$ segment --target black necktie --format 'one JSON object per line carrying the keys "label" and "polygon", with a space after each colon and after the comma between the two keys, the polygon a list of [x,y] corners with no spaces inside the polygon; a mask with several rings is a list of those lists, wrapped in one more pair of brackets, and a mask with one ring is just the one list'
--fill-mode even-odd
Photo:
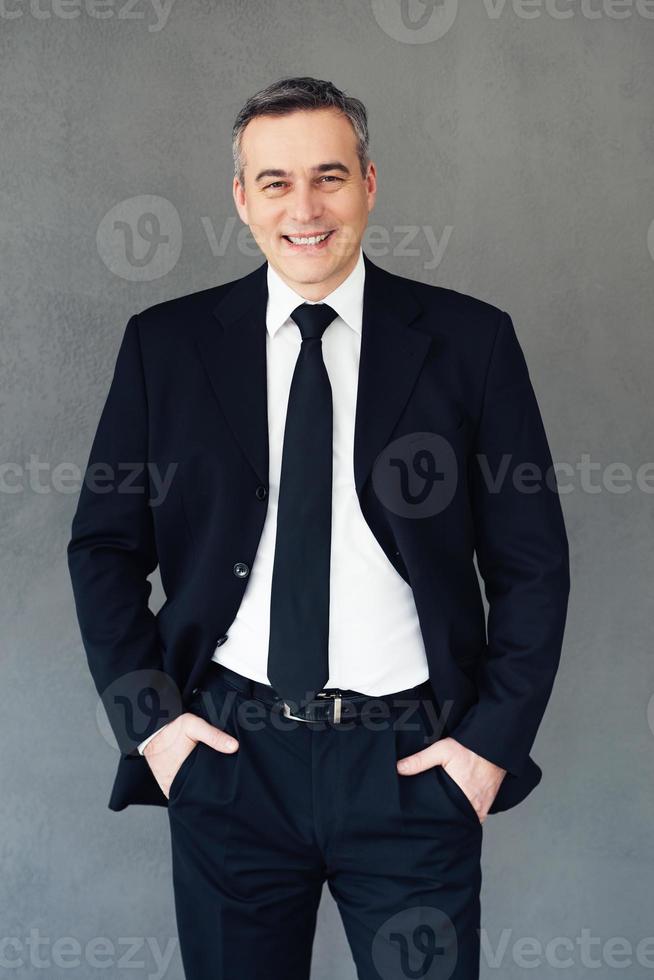
{"label": "black necktie", "polygon": [[324,687],[329,674],[328,654],[333,446],[333,415],[331,387],[322,355],[322,335],[337,314],[329,305],[303,303],[290,314],[302,333],[302,341],[290,387],[284,435],[271,596],[268,678],[277,693],[295,712]]}

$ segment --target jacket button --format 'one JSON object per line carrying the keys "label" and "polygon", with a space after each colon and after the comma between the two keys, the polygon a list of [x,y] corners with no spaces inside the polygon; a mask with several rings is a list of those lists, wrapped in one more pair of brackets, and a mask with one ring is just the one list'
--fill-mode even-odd
{"label": "jacket button", "polygon": [[246,577],[249,573],[249,566],[242,562],[237,562],[233,567],[233,571],[236,576],[242,578]]}
{"label": "jacket button", "polygon": [[215,643],[216,646],[221,646],[226,641],[228,637],[227,635],[223,635],[216,640]]}
{"label": "jacket button", "polygon": [[199,687],[195,687],[192,691],[192,695],[196,695],[200,692],[200,688]]}
{"label": "jacket button", "polygon": [[268,491],[264,485],[259,485],[256,489],[255,494],[258,500],[262,500],[266,498]]}

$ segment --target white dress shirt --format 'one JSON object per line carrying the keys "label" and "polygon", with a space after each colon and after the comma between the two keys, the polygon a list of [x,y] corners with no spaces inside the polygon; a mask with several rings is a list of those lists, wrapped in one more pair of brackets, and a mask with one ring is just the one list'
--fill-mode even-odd
{"label": "white dress shirt", "polygon": [[[323,358],[332,388],[333,414],[333,478],[329,626],[329,676],[325,687],[352,689],[375,697],[413,687],[429,678],[427,660],[411,587],[393,567],[363,517],[355,488],[353,459],[355,415],[361,339],[365,266],[361,248],[357,263],[347,278],[322,300],[338,313],[322,336]],[[254,680],[270,684],[267,674],[271,589],[284,430],[290,385],[301,344],[300,329],[289,316],[296,307],[307,301],[282,280],[269,263],[267,271],[268,297],[266,316],[267,395],[269,430],[269,462],[268,507],[260,541],[240,607],[228,631],[228,639],[215,649],[211,659]],[[143,749],[154,733],[138,746]]]}

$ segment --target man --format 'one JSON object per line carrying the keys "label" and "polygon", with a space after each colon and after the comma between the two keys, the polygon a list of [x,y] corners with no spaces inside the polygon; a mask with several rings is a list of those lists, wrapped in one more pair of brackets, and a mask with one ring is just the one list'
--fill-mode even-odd
{"label": "man", "polygon": [[[251,97],[234,123],[234,201],[267,260],[241,279],[154,306],[129,319],[94,442],[68,549],[77,612],[90,668],[122,752],[109,808],[141,803],[169,808],[178,928],[187,978],[308,978],[316,912],[324,880],[337,901],[360,977],[436,975],[468,980],[478,976],[480,855],[483,820],[524,800],[542,775],[529,753],[548,701],[560,656],[569,589],[568,546],[548,444],[523,354],[508,314],[474,298],[391,274],[370,261],[360,245],[377,193],[377,170],[369,158],[366,108],[324,80],[291,77]],[[148,608],[149,576],[158,564],[167,601],[155,616]],[[475,556],[489,605],[486,625]]]}

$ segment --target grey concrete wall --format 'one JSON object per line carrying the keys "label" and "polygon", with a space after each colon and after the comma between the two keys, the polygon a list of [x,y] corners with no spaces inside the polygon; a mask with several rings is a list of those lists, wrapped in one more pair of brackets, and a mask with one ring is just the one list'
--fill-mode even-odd
{"label": "grey concrete wall", "polygon": [[[610,0],[539,2],[380,0],[340,3],[179,0],[170,7],[111,0],[101,9],[81,0],[6,0],[0,14],[2,128],[1,343],[2,487],[0,496],[2,692],[0,933],[7,977],[108,977],[141,976],[181,977],[174,918],[166,812],[138,806],[116,815],[105,808],[117,758],[98,728],[95,693],[82,651],[64,556],[78,488],[74,469],[84,466],[127,318],[151,303],[242,276],[262,260],[240,230],[231,199],[230,126],[246,96],[286,73],[326,76],[367,103],[381,190],[366,247],[373,260],[398,273],[478,295],[510,312],[527,357],[556,461],[571,467],[561,478],[572,556],[573,584],[562,668],[533,752],[546,774],[525,804],[484,824],[483,978],[653,976],[652,874],[652,542],[652,466],[652,396],[654,3]],[[325,890],[315,948],[314,980],[351,980],[355,975],[336,908]],[[98,936],[114,943],[96,957],[109,967],[101,971],[84,945]],[[112,229],[116,217],[129,223],[134,241]],[[170,943],[173,956],[167,971],[156,968]],[[130,955],[127,937],[137,936],[142,947]]]}

